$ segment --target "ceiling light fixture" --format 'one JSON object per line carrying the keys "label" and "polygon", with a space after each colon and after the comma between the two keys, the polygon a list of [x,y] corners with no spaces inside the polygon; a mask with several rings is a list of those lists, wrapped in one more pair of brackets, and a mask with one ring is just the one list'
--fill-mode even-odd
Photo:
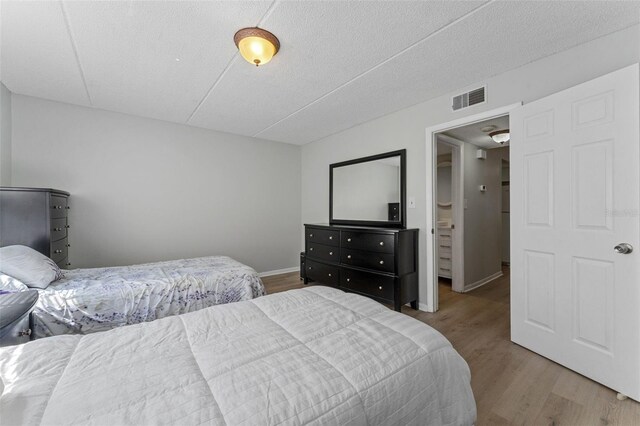
{"label": "ceiling light fixture", "polygon": [[499,130],[489,133],[489,135],[493,140],[495,142],[500,144],[504,144],[510,140],[510,136],[509,129],[505,129],[503,130]]}
{"label": "ceiling light fixture", "polygon": [[238,31],[234,36],[234,41],[239,50],[242,57],[250,63],[257,66],[267,64],[278,51],[280,47],[279,41],[275,35],[265,30],[255,27],[245,28]]}
{"label": "ceiling light fixture", "polygon": [[489,133],[497,129],[497,126],[493,125],[489,125],[481,128],[480,130],[485,133]]}

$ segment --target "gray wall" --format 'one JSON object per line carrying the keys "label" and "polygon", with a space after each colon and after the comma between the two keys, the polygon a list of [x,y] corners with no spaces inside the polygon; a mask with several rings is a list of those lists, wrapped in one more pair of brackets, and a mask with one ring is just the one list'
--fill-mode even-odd
{"label": "gray wall", "polygon": [[219,254],[228,255],[262,272],[297,266],[301,235],[300,194],[300,147],[115,113],[37,99],[13,94],[13,185],[58,188],[71,192],[70,228],[71,260],[74,267],[117,265]]}
{"label": "gray wall", "polygon": [[0,186],[11,186],[12,152],[12,100],[11,93],[0,81]]}
{"label": "gray wall", "polygon": [[[502,255],[502,190],[501,186],[502,164],[502,158],[508,158],[509,149],[507,147],[486,150],[488,158],[481,160],[476,158],[477,147],[466,142],[463,151],[464,183],[464,196],[467,202],[467,207],[464,211],[464,259],[465,289],[482,280],[501,271]],[[479,192],[479,185],[486,185],[486,192]]]}
{"label": "gray wall", "polygon": [[[425,128],[444,123],[470,115],[522,101],[527,103],[640,61],[639,30],[637,25],[493,77],[481,82],[487,84],[487,103],[452,113],[450,96],[443,96],[377,119],[303,146],[302,153],[302,220],[306,223],[326,222],[328,218],[328,178],[329,164],[403,148],[407,148],[407,195],[416,197],[416,208],[407,210],[408,227],[420,228],[420,303],[427,303],[431,295],[426,293],[426,259],[433,254],[426,251],[426,232],[431,228],[426,225],[426,194],[428,182],[426,177]],[[304,243],[300,238],[300,247]]]}

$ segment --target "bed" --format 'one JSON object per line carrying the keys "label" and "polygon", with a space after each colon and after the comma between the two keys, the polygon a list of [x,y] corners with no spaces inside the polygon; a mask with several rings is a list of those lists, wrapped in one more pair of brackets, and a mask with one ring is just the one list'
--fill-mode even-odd
{"label": "bed", "polygon": [[250,267],[225,256],[207,257],[116,267],[67,270],[63,278],[52,283],[45,289],[39,290],[39,298],[33,314],[35,338],[64,334],[84,334],[108,330],[120,326],[150,321],[168,316],[194,311],[215,305],[252,299],[265,294],[264,287],[256,272]]}
{"label": "bed", "polygon": [[3,424],[127,424],[144,425],[148,424],[309,425],[471,425],[475,422],[476,408],[470,385],[470,373],[466,363],[443,336],[427,325],[403,314],[395,312],[367,298],[328,287],[315,286],[224,305],[95,334],[58,336],[0,349],[0,377],[4,388],[0,398],[0,410]]}

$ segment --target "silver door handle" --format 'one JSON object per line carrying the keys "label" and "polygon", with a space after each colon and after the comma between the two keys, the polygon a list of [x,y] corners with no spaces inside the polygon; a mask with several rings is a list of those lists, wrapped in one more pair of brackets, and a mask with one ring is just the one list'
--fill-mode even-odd
{"label": "silver door handle", "polygon": [[614,247],[614,251],[619,254],[628,254],[632,252],[633,251],[633,247],[631,244],[627,243],[620,243]]}

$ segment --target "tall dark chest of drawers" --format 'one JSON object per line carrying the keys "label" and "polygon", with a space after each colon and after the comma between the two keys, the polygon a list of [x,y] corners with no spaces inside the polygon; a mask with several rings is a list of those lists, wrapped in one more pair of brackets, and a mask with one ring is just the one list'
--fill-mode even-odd
{"label": "tall dark chest of drawers", "polygon": [[0,187],[0,246],[23,245],[30,247],[50,258],[61,268],[66,268],[70,267],[68,232],[69,227],[68,212],[70,207],[68,203],[69,193],[53,189]]}
{"label": "tall dark chest of drawers", "polygon": [[315,225],[305,224],[305,283],[312,281],[368,296],[382,303],[393,304],[395,311],[400,311],[401,306],[410,302],[413,308],[417,310],[418,298],[418,229],[392,229],[328,225]]}

